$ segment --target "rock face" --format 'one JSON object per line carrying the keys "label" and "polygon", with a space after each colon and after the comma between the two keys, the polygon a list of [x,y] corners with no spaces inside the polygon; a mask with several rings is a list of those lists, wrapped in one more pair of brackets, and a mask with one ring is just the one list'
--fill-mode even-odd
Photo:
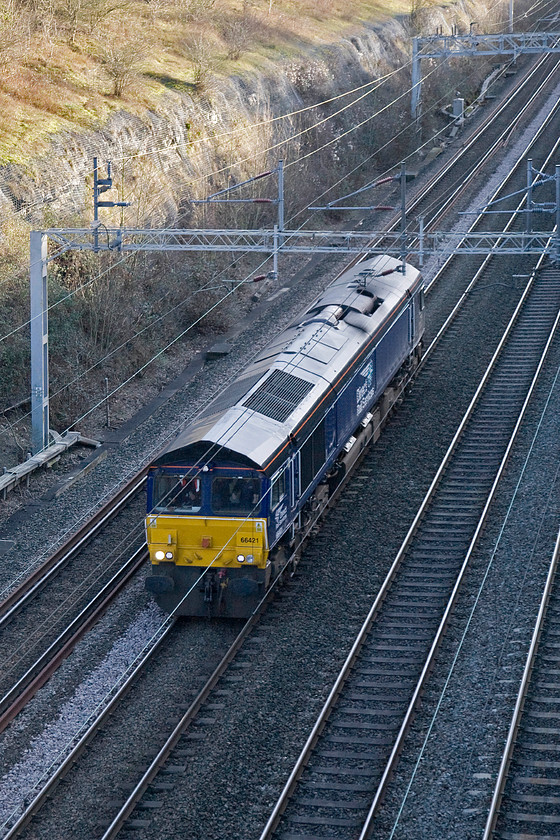
{"label": "rock face", "polygon": [[[238,181],[268,167],[279,157],[300,158],[322,145],[329,151],[311,158],[304,168],[307,178],[328,166],[339,164],[347,144],[349,149],[371,145],[372,133],[380,130],[367,120],[384,101],[384,87],[394,99],[410,85],[409,57],[412,49],[408,17],[365,25],[335,44],[316,47],[280,64],[270,63],[258,72],[214,80],[210,90],[185,92],[169,89],[163,93],[157,111],[147,111],[140,117],[120,110],[94,133],[65,132],[52,136],[50,153],[25,168],[13,164],[0,169],[0,208],[22,210],[33,227],[44,227],[43,211],[33,209],[48,203],[50,220],[91,214],[92,161],[95,155],[101,163],[112,160],[115,184],[120,187],[122,199],[134,202],[124,219],[126,226],[173,225],[182,213],[184,197],[204,195],[208,190],[222,188],[227,176],[219,172],[237,161],[235,176]],[[462,3],[432,11],[422,25],[426,33],[456,25],[465,32],[473,19],[485,20],[489,10],[484,3]],[[311,107],[316,101],[325,101],[400,69],[404,69],[377,92],[358,91],[323,106]],[[351,131],[343,145],[336,138],[364,120],[365,128]],[[408,110],[408,97],[404,95],[398,108],[400,120]],[[348,108],[349,101],[362,98],[358,105]],[[111,223],[118,223],[120,216],[114,215]],[[312,136],[309,129],[319,123]]]}
{"label": "rock face", "polygon": [[[29,338],[24,328],[28,319],[27,262],[29,258],[29,229],[88,227],[93,219],[93,157],[97,157],[104,178],[106,161],[111,160],[114,189],[102,198],[131,203],[125,210],[102,208],[99,220],[108,227],[147,228],[271,228],[277,209],[269,204],[197,205],[190,202],[274,168],[281,157],[285,163],[285,222],[288,229],[303,225],[310,216],[309,207],[331,201],[371,181],[406,157],[418,145],[418,135],[409,118],[412,46],[409,16],[353,27],[335,43],[319,44],[273,62],[260,58],[259,68],[208,81],[202,89],[175,79],[162,86],[157,108],[116,111],[98,130],[62,131],[52,135],[46,155],[0,167],[0,263],[16,270],[0,289],[0,335],[9,339],[0,343],[0,427],[2,409],[24,403],[29,392]],[[151,252],[137,253],[126,260],[116,253],[96,255],[70,249],[49,265],[49,333],[51,416],[55,427],[64,428],[103,403],[106,383],[128,383],[154,360],[161,360],[163,345],[176,350],[177,335],[196,341],[195,331],[218,334],[238,317],[251,293],[244,280],[265,271],[254,255],[191,255]],[[482,80],[488,69],[478,60],[447,63],[439,76],[430,73],[425,86],[424,110],[432,124],[425,129],[448,128],[440,109],[460,91],[464,96],[476,89],[475,73]],[[488,0],[473,0],[422,13],[422,32],[469,30],[471,20],[488,21]],[[275,199],[276,179],[260,179],[244,190],[243,197]],[[491,7],[496,19],[507,20],[507,2]],[[240,286],[216,309],[225,285]],[[28,432],[22,417],[21,452],[26,452]],[[150,374],[157,383],[166,377],[154,365]],[[346,224],[349,220],[340,212],[334,223]],[[415,9],[432,0],[412,0]],[[326,228],[334,214],[318,220]]]}

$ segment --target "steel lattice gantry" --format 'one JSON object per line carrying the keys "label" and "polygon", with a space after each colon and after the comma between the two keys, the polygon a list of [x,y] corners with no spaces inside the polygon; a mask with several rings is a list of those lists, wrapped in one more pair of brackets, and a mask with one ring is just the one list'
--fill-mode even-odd
{"label": "steel lattice gantry", "polygon": [[412,87],[411,112],[414,119],[418,118],[421,93],[421,60],[454,57],[492,56],[509,55],[516,57],[523,54],[560,53],[560,32],[499,33],[492,35],[479,35],[472,32],[466,35],[436,35],[413,38]]}
{"label": "steel lattice gantry", "polygon": [[390,254],[406,260],[410,254],[417,254],[422,265],[424,256],[435,254],[445,257],[451,254],[548,254],[551,258],[560,260],[560,237],[549,232],[470,232],[466,233],[378,232],[287,230],[279,232],[277,226],[272,230],[123,229],[97,228],[33,231],[31,237],[30,293],[31,299],[32,453],[36,454],[48,446],[49,432],[48,342],[47,247],[50,238],[56,245],[50,260],[68,250],[112,251],[119,252],[149,251],[222,252],[266,253],[273,257],[279,253],[294,254]]}
{"label": "steel lattice gantry", "polygon": [[[261,253],[273,254],[275,250],[287,254],[331,253],[335,254],[386,253],[399,256],[404,248],[406,254],[416,254],[421,257],[434,254],[448,255],[457,250],[465,254],[485,254],[494,251],[504,254],[521,254],[545,253],[555,256],[558,248],[558,241],[551,231],[531,232],[433,232],[425,233],[408,231],[403,239],[403,232],[285,230],[280,234],[276,230],[139,229],[104,229],[104,234],[95,241],[92,229],[85,229],[39,231],[34,233],[48,238],[57,243],[56,256],[68,250],[114,251],[119,252],[150,251],[199,251]],[[383,241],[378,245],[371,244],[378,239]],[[32,270],[38,271],[39,266],[35,265]]]}

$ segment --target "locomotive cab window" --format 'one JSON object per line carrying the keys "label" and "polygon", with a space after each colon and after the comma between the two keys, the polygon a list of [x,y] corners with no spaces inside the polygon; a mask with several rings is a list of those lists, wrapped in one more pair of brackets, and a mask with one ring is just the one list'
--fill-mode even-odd
{"label": "locomotive cab window", "polygon": [[274,480],[271,487],[271,496],[270,509],[274,510],[285,496],[287,491],[287,472],[285,468]]}
{"label": "locomotive cab window", "polygon": [[153,495],[153,510],[186,513],[195,513],[201,510],[201,483],[199,478],[190,478],[186,476],[178,475],[162,474],[155,477]]}
{"label": "locomotive cab window", "polygon": [[260,500],[260,480],[251,478],[226,477],[222,478],[215,478],[212,483],[212,509],[214,514],[244,515],[257,514]]}

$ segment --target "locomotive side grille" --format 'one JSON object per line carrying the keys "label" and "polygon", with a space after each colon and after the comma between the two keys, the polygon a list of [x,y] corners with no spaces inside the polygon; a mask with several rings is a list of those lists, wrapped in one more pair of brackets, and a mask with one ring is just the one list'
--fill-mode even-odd
{"label": "locomotive side grille", "polygon": [[280,370],[276,369],[260,387],[242,404],[247,407],[257,412],[280,422],[284,422],[314,386],[314,383],[302,379]]}

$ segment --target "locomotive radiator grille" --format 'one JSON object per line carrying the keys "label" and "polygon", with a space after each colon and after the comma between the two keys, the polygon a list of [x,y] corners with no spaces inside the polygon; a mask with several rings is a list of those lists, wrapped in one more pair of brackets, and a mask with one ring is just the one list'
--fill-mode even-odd
{"label": "locomotive radiator grille", "polygon": [[242,405],[279,422],[284,422],[314,386],[315,384],[278,369],[275,369],[262,385],[242,404]]}

